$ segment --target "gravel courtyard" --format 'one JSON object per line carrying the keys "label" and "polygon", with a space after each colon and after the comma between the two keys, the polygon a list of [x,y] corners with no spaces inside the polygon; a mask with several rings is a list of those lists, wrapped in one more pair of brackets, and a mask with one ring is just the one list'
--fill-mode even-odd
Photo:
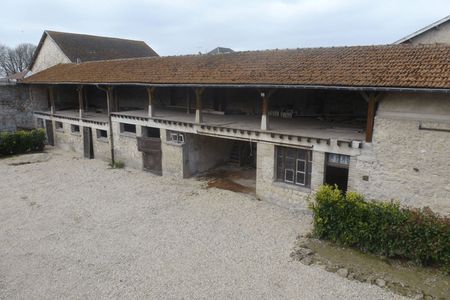
{"label": "gravel courtyard", "polygon": [[123,169],[109,169],[106,163],[98,160],[86,160],[73,153],[50,149],[48,161],[21,165],[10,165],[13,159],[0,159],[0,299],[62,299],[156,298],[171,299],[225,298],[244,299],[384,299],[401,298],[378,287],[347,280],[314,266],[306,266],[289,258],[297,235],[310,230],[311,217],[289,211],[254,198],[250,195],[212,188],[207,190],[205,183],[193,179],[177,181],[135,170]]}

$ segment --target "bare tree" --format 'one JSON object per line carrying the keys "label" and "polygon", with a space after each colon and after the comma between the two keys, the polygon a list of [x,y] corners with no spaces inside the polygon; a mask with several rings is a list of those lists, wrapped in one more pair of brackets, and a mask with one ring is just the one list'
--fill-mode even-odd
{"label": "bare tree", "polygon": [[20,72],[28,68],[31,62],[36,46],[28,43],[23,43],[14,48],[10,48],[2,45],[0,45],[0,72],[7,76]]}

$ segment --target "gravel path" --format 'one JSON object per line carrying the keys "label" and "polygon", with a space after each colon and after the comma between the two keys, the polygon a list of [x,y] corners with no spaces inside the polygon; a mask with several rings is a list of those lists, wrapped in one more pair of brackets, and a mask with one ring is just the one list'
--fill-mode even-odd
{"label": "gravel path", "polygon": [[218,189],[205,189],[204,184],[195,180],[176,181],[135,170],[110,170],[103,161],[82,159],[72,153],[50,150],[50,160],[44,162],[12,166],[7,164],[12,159],[0,159],[0,298],[10,299],[149,298],[181,299],[208,298],[269,299],[390,299],[399,297],[375,286],[350,281],[316,267],[303,265],[289,258],[296,236],[302,231],[309,231],[310,217],[293,213],[246,195]]}

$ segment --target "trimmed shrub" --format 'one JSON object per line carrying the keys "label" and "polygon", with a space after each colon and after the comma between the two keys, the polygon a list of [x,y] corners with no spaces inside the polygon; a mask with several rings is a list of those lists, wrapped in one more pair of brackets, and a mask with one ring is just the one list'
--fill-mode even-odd
{"label": "trimmed shrub", "polygon": [[417,209],[401,207],[397,201],[385,202],[365,201],[363,196],[354,192],[348,192],[344,194],[335,186],[322,186],[317,193],[311,207],[314,213],[314,229],[313,233],[315,237],[328,240],[344,246],[354,247],[363,251],[394,258],[413,260],[416,264],[441,266],[446,272],[450,272],[450,219],[432,212],[429,208]]}
{"label": "trimmed shrub", "polygon": [[32,151],[42,151],[44,147],[44,142],[46,137],[44,129],[37,129],[29,131],[5,132],[0,132],[0,155],[7,155],[20,154]]}

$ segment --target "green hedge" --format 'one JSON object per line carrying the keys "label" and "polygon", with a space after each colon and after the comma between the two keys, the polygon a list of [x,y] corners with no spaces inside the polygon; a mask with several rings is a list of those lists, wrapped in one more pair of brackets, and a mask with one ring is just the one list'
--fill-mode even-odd
{"label": "green hedge", "polygon": [[314,236],[346,246],[354,247],[363,251],[394,258],[399,258],[412,260],[421,265],[433,265],[443,267],[446,272],[450,272],[450,219],[433,213],[429,208],[415,209],[401,207],[397,202],[383,202],[365,201],[362,195],[352,192],[348,192],[344,195],[337,187],[329,186],[324,186],[319,189],[311,206],[314,213]]}
{"label": "green hedge", "polygon": [[27,131],[7,132],[0,132],[0,155],[6,155],[19,154],[28,152],[33,151],[39,151],[43,150],[44,146],[44,142],[46,137],[44,129],[38,129],[36,130]]}

